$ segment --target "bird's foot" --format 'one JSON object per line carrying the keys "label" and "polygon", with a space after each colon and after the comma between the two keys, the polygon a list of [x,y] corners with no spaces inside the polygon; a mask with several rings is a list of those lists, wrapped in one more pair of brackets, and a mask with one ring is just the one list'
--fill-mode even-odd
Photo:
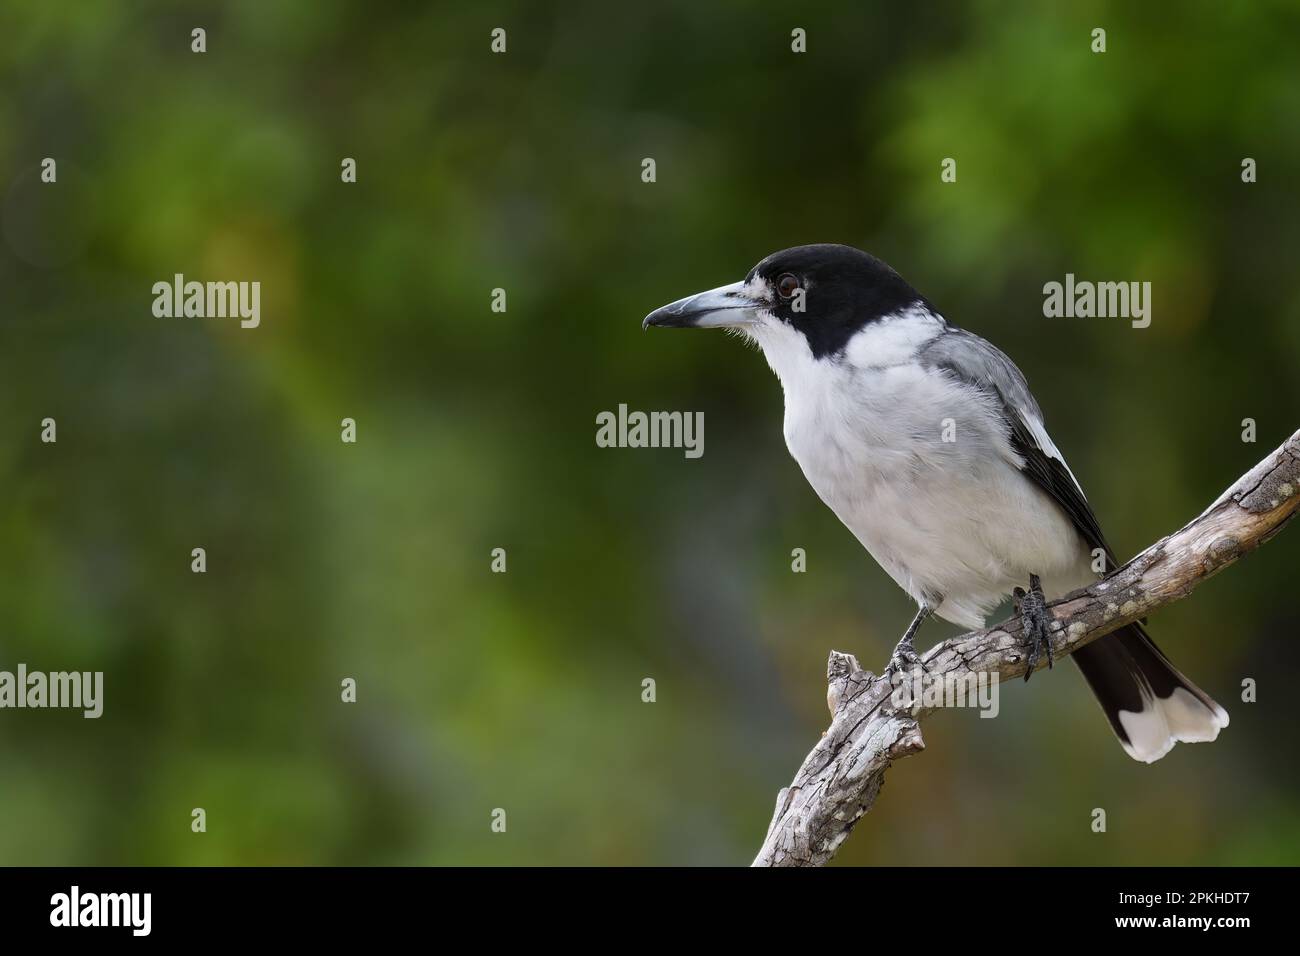
{"label": "bird's foot", "polygon": [[1031,574],[1029,592],[1018,587],[1013,590],[1013,598],[1016,610],[1021,616],[1026,643],[1030,645],[1028,668],[1025,674],[1025,681],[1029,680],[1038,662],[1040,652],[1045,648],[1049,670],[1054,662],[1050,638],[1049,625],[1051,618],[1046,609],[1046,601],[1042,590],[1039,576]]}
{"label": "bird's foot", "polygon": [[910,637],[906,637],[897,644],[892,654],[884,676],[891,677],[896,673],[907,674],[926,670],[925,664],[915,648]]}

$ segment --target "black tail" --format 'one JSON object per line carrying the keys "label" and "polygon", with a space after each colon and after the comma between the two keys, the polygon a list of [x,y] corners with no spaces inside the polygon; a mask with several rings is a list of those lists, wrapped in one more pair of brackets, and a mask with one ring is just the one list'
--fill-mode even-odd
{"label": "black tail", "polygon": [[1071,655],[1080,668],[1126,752],[1134,759],[1149,763],[1162,758],[1178,742],[1213,741],[1230,720],[1227,713],[1205,693],[1179,672],[1149,638],[1140,624],[1136,622],[1082,648]]}

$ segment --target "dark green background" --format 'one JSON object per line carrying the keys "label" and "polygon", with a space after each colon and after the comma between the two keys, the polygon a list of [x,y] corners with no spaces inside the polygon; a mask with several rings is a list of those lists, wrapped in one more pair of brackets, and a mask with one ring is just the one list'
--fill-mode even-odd
{"label": "dark green background", "polygon": [[[879,667],[914,609],[809,489],[782,444],[780,390],[760,355],[722,334],[642,334],[641,316],[666,300],[738,279],[765,253],[809,241],[845,241],[883,256],[957,323],[995,340],[1023,367],[1116,549],[1125,557],[1178,527],[1298,426],[1300,102],[1295,4],[814,3],[744,2],[404,5],[247,1],[225,4],[5,4],[0,28],[0,668],[104,670],[106,715],[0,710],[0,863],[743,864],[756,852],[776,797],[826,724],[824,664],[832,646]],[[1300,533],[1292,531],[1151,622],[1154,637],[1233,717],[1220,739],[1142,766],[1123,754],[1072,667],[1005,689],[997,721],[954,711],[926,723],[927,753],[902,763],[838,859],[858,863],[1300,863],[1295,582]],[[151,285],[174,275],[262,282],[262,327],[244,331],[232,320],[154,318]],[[618,405],[705,413],[705,454],[596,448],[595,415]],[[1153,323],[1042,317],[1042,285],[1070,272],[1084,279],[1152,281]],[[38,182],[44,156],[58,159],[58,185]],[[491,548],[508,549],[508,574],[489,573]],[[338,701],[343,676],[359,681],[359,703]],[[339,182],[343,156],[357,158],[359,183]],[[341,418],[358,420],[358,444],[339,442]],[[508,54],[488,52],[495,26],[508,29]],[[194,546],[208,549],[208,574],[189,572]],[[192,27],[207,28],[208,53],[189,52]],[[791,548],[807,548],[808,573],[790,573]],[[45,416],[58,419],[58,444],[38,441]],[[190,809],[207,809],[208,833],[190,833]],[[1239,701],[1243,678],[1259,680],[1259,703]],[[508,289],[508,313],[488,310],[493,287]],[[1108,53],[1089,51],[1094,26],[1108,29]],[[790,53],[793,27],[808,30],[808,53]],[[1259,183],[1241,183],[1244,156],[1258,160]],[[1092,808],[1107,809],[1109,832],[1090,832]],[[958,159],[958,183],[939,182],[946,156]],[[507,833],[489,831],[494,807],[508,810]],[[640,702],[645,676],[658,681],[658,703]],[[640,182],[645,156],[657,159],[658,182]],[[1245,417],[1258,422],[1258,444],[1240,440]],[[955,629],[927,627],[925,646]]]}

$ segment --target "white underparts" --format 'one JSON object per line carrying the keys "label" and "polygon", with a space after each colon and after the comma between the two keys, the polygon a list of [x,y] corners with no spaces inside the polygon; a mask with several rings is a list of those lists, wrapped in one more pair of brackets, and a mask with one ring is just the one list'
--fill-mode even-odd
{"label": "white underparts", "polygon": [[965,627],[981,627],[988,613],[1033,572],[1042,576],[1049,599],[1090,580],[1088,549],[1058,505],[1018,469],[1022,461],[1010,446],[1001,407],[989,394],[915,362],[916,352],[943,330],[942,320],[924,309],[914,309],[867,324],[839,355],[814,358],[802,333],[773,317],[750,328],[786,393],[784,432],[788,448],[814,489],[893,579],[919,603],[941,597],[937,615]]}

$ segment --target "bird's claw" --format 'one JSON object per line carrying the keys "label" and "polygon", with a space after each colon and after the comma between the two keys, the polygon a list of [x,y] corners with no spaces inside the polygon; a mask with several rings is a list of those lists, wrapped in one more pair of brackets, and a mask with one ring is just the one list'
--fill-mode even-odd
{"label": "bird's claw", "polygon": [[918,670],[926,671],[925,664],[910,640],[899,642],[892,654],[885,673],[886,678],[896,673],[910,674]]}
{"label": "bird's claw", "polygon": [[1050,617],[1046,609],[1046,602],[1038,575],[1030,574],[1030,591],[1018,587],[1013,590],[1013,598],[1016,609],[1022,618],[1022,626],[1026,641],[1030,646],[1027,670],[1025,674],[1025,681],[1029,680],[1039,660],[1040,651],[1045,649],[1049,670],[1053,667],[1054,661],[1049,629]]}

